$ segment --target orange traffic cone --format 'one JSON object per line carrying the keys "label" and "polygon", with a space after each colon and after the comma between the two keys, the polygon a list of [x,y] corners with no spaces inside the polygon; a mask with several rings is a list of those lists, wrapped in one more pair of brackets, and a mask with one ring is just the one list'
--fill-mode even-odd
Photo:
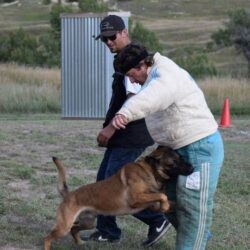
{"label": "orange traffic cone", "polygon": [[221,117],[220,127],[223,128],[227,128],[231,126],[230,110],[229,98],[226,98],[224,102],[223,109]]}

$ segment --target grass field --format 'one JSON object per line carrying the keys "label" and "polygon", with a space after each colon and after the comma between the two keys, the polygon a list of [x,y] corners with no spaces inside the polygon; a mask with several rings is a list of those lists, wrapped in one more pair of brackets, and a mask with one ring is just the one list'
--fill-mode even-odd
{"label": "grass field", "polygon": [[[0,250],[34,250],[42,248],[42,240],[54,223],[55,211],[61,199],[56,188],[56,181],[57,171],[51,160],[51,155],[56,156],[63,160],[67,168],[68,182],[71,190],[82,184],[94,182],[97,169],[102,157],[104,149],[97,147],[95,137],[101,127],[102,121],[80,120],[76,121],[60,119],[59,115],[30,115],[26,114],[18,115],[7,115],[0,115],[0,167],[1,171],[0,182],[1,193],[0,198]],[[214,222],[212,228],[213,236],[208,245],[208,249],[213,250],[247,250],[250,246],[249,232],[250,228],[249,209],[250,201],[249,180],[250,117],[232,117],[232,128],[221,130],[225,143],[225,162],[222,172],[216,197]],[[147,227],[130,216],[123,216],[118,218],[118,222],[123,232],[123,241],[118,245],[100,245],[90,242],[82,247],[76,247],[69,235],[53,244],[53,250],[84,249],[122,249],[126,250],[137,249],[143,249],[140,245],[147,233]],[[173,227],[167,237],[152,249],[160,250],[174,249],[175,233]],[[82,235],[88,234],[93,231],[85,231]]]}

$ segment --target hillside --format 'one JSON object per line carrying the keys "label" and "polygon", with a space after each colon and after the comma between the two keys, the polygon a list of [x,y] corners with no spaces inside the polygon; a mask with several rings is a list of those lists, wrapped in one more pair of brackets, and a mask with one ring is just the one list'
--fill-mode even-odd
{"label": "hillside", "polygon": [[[250,0],[178,0],[173,1],[169,0],[136,0],[132,1],[119,1],[118,8],[131,11],[134,18],[142,23],[151,30],[155,31],[165,49],[165,54],[171,56],[178,49],[190,48],[191,49],[201,49],[205,47],[207,42],[211,40],[210,36],[214,32],[223,27],[228,18],[228,12],[237,8],[241,8],[250,9]],[[247,69],[247,65],[244,57],[232,48],[224,48],[208,54],[209,59],[220,71],[234,75],[241,72],[246,72]]]}
{"label": "hillside", "polygon": [[20,0],[15,2],[17,3],[12,5],[4,7],[0,4],[0,32],[7,31],[5,30],[10,30],[22,27],[29,29],[39,29],[44,26],[45,28],[49,27],[49,17],[50,7],[42,4],[42,0]]}
{"label": "hillside", "polygon": [[[212,33],[222,27],[228,16],[228,11],[239,7],[250,9],[250,1],[248,0],[165,0],[139,0],[115,1],[113,0],[109,2],[118,9],[131,12],[133,19],[141,22],[149,29],[155,32],[164,46],[164,53],[171,57],[178,49],[190,48],[191,49],[203,49],[209,40]],[[50,6],[43,5],[41,0],[20,0],[18,4],[7,7],[0,7],[0,32],[4,32],[21,27],[28,29],[34,32],[40,32],[46,30],[49,26],[49,16]],[[221,71],[228,72],[232,74],[239,70],[244,72],[246,69],[246,63],[244,58],[233,48],[219,50],[208,55],[211,62],[213,62]]]}

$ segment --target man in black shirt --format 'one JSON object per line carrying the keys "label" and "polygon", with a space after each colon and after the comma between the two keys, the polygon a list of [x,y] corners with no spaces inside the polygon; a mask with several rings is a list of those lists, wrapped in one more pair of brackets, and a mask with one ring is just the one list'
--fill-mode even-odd
{"label": "man in black shirt", "polygon": [[[144,119],[139,120],[131,123],[125,129],[117,130],[108,142],[108,134],[112,133],[115,130],[110,122],[126,100],[131,95],[136,94],[137,90],[132,89],[136,85],[129,82],[129,79],[120,74],[115,72],[113,76],[112,95],[110,103],[102,129],[97,137],[98,144],[101,146],[107,147],[101,164],[97,174],[97,181],[105,179],[117,172],[125,164],[136,160],[148,146],[153,145],[153,141],[148,132]],[[130,43],[128,32],[123,21],[119,16],[113,15],[109,15],[102,20],[100,24],[100,29],[101,33],[95,38],[100,40],[110,49],[111,53],[119,53],[124,47]],[[143,243],[144,246],[151,246],[160,240],[161,237],[167,232],[171,225],[166,218],[164,214],[147,209],[135,215],[134,216],[145,223],[149,226],[148,237]],[[90,235],[89,239],[101,242],[119,242],[121,237],[121,232],[116,223],[116,218],[112,216],[103,216],[101,215],[97,217],[97,231]]]}

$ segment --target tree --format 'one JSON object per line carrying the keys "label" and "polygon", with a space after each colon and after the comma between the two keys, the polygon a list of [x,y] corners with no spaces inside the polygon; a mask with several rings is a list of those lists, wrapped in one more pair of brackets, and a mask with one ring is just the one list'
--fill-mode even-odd
{"label": "tree", "polygon": [[243,9],[238,9],[234,11],[229,13],[229,20],[225,25],[225,29],[221,29],[218,31],[212,34],[212,38],[217,45],[222,46],[229,46],[233,45],[237,48],[236,49],[242,52],[248,63],[248,77],[250,77],[250,13]]}
{"label": "tree", "polygon": [[210,63],[206,54],[204,53],[189,53],[191,54],[183,55],[180,57],[176,58],[176,63],[189,72],[193,77],[198,78],[203,78],[207,76],[216,76],[218,73],[215,66],[211,63]]}
{"label": "tree", "polygon": [[101,2],[96,0],[79,0],[79,8],[84,12],[101,12],[108,11],[109,9],[108,5],[107,3],[103,3],[101,0]]}
{"label": "tree", "polygon": [[60,35],[61,29],[61,23],[60,14],[63,13],[71,13],[72,11],[73,10],[69,7],[58,4],[54,4],[56,5],[53,5],[50,14],[50,21],[51,27],[52,29],[55,33]]}
{"label": "tree", "polygon": [[35,37],[29,34],[22,29],[21,28],[16,31],[13,31],[8,34],[1,36],[0,41],[0,57],[2,62],[12,61],[13,62],[18,62],[24,64],[32,64],[36,57],[36,55],[37,41]]}
{"label": "tree", "polygon": [[142,25],[142,24],[138,22],[134,25],[132,19],[129,19],[129,26],[130,36],[132,40],[132,41],[141,43],[149,50],[153,52],[157,52],[155,51],[161,52],[163,51],[163,47],[160,43],[158,38],[154,32],[149,30]]}

